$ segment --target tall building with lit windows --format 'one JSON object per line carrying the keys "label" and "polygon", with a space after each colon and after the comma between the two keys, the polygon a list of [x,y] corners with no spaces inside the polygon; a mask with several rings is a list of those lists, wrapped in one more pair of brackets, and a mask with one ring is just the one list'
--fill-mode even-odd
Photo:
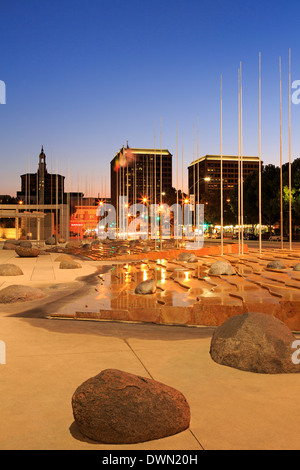
{"label": "tall building with lit windows", "polygon": [[111,202],[117,209],[118,196],[128,196],[128,204],[146,202],[153,205],[156,201],[159,205],[161,193],[166,193],[172,186],[172,155],[167,149],[161,149],[129,148],[128,145],[119,150],[111,162]]}
{"label": "tall building with lit windows", "polygon": [[59,174],[47,173],[46,156],[42,147],[39,157],[39,161],[38,168],[36,173],[28,173],[21,175],[21,191],[17,191],[17,198],[27,204],[37,204],[41,205],[46,204],[62,204],[65,198],[64,189],[64,183],[65,177]]}
{"label": "tall building with lit windows", "polygon": [[[210,192],[220,192],[221,184],[221,155],[206,155],[190,163],[188,170],[189,195],[195,195],[195,202],[198,203],[198,194],[200,201],[202,194]],[[234,187],[238,185],[239,179],[239,175],[241,175],[241,164],[238,156],[222,156],[223,176],[223,187],[224,193],[230,193]],[[247,176],[255,171],[259,170],[259,157],[253,156],[243,156],[242,169],[244,181]]]}

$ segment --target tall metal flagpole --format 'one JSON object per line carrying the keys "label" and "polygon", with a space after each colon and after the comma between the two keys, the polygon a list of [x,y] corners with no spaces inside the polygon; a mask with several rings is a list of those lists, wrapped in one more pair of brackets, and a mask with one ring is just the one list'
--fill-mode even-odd
{"label": "tall metal flagpole", "polygon": [[[177,201],[177,224],[179,224],[179,218],[178,220],[179,214],[179,205],[178,207],[179,201],[179,166],[178,159],[179,161],[178,148],[178,120],[177,122],[177,145],[176,149],[177,163],[177,195],[176,193]],[[176,245],[178,248],[178,239],[177,237],[176,240]],[[174,235],[175,233],[175,224],[174,226]],[[177,236],[178,238],[178,233],[177,232]]]}
{"label": "tall metal flagpole", "polygon": [[129,205],[129,177],[128,173],[129,171],[128,152],[128,143],[127,141],[126,158],[126,188],[127,202],[126,221],[127,236],[127,240],[129,239],[128,226]]}
{"label": "tall metal flagpole", "polygon": [[259,54],[259,252],[261,255],[262,251],[262,198],[262,171],[261,150],[261,51]]}
{"label": "tall metal flagpole", "polygon": [[220,181],[221,185],[220,184],[221,202],[221,254],[223,257],[224,249],[223,228],[224,223],[223,216],[223,140],[222,136],[223,132],[222,109],[222,74],[221,77],[221,90],[220,88],[221,96],[221,101],[220,99],[221,107],[220,111],[221,119],[221,129],[220,127],[221,133],[221,138],[220,142],[221,150],[221,156],[220,154],[221,160]]}
{"label": "tall metal flagpole", "polygon": [[279,59],[280,85],[280,215],[281,237],[281,249],[283,249],[283,188],[282,157],[282,85],[281,64],[281,56]]}
{"label": "tall metal flagpole", "polygon": [[31,210],[31,206],[30,208],[31,202],[31,198],[30,194],[31,190],[31,185],[30,178],[31,180],[30,167],[30,157],[28,162],[29,164],[29,196],[28,194],[29,198],[29,202],[28,200],[29,208],[29,233],[31,233],[31,216],[30,218]]}
{"label": "tall metal flagpole", "polygon": [[240,69],[239,67],[238,74],[238,236],[239,254],[240,256],[241,250],[241,211],[240,205],[241,183],[241,173],[240,152]]}
{"label": "tall metal flagpole", "polygon": [[291,49],[289,49],[289,249],[292,250],[292,185],[291,164]]}
{"label": "tall metal flagpole", "polygon": [[[160,166],[160,199],[161,211],[162,209],[162,170],[162,117],[161,119],[160,140],[161,147]],[[162,251],[162,217],[160,217],[160,248]]]}
{"label": "tall metal flagpole", "polygon": [[115,166],[114,170],[116,175],[116,237],[118,237],[119,218],[118,208],[119,192],[119,169]]}
{"label": "tall metal flagpole", "polygon": [[195,206],[196,201],[195,196],[195,130],[193,125],[193,199],[194,197],[193,206],[193,232],[195,232],[196,218],[196,213],[195,209],[196,205]]}
{"label": "tall metal flagpole", "polygon": [[[199,118],[197,115],[197,203],[200,204],[200,174],[199,153]],[[196,209],[195,211],[195,218],[196,216]],[[196,205],[195,203],[195,207],[197,207]],[[205,174],[204,177],[206,176]],[[199,227],[198,228],[199,230]]]}
{"label": "tall metal flagpole", "polygon": [[243,115],[242,111],[243,107],[242,94],[242,62],[240,65],[240,70],[241,76],[240,80],[241,92],[240,90],[241,98],[240,96],[241,104],[241,126],[240,130],[241,134],[240,140],[241,150],[241,227],[242,231],[241,236],[241,248],[242,256],[244,253],[244,217],[243,196],[243,185],[244,181],[243,162]]}
{"label": "tall metal flagpole", "polygon": [[181,182],[182,190],[182,203],[183,225],[183,231],[184,229],[184,215],[185,205],[184,190],[184,166],[183,162],[184,154],[183,134],[182,132],[182,184]]}
{"label": "tall metal flagpole", "polygon": [[[154,173],[154,184],[155,188],[154,193],[154,201],[155,207],[156,209],[157,199],[157,171],[156,152],[156,133],[155,120],[154,123],[154,159],[155,165],[154,163],[155,168]],[[157,217],[155,212],[154,222],[155,234],[155,252],[157,248]]]}

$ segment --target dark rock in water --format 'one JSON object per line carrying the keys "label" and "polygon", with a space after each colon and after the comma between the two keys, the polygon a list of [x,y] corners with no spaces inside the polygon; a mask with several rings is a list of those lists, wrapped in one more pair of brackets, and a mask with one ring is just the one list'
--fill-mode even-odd
{"label": "dark rock in water", "polygon": [[139,284],[137,286],[135,289],[135,293],[144,295],[147,294],[152,294],[156,292],[156,284],[154,280],[145,280],[147,281],[143,281]]}
{"label": "dark rock in water", "polygon": [[177,260],[180,261],[194,263],[198,261],[197,257],[192,253],[184,252],[179,254]]}
{"label": "dark rock in water", "polygon": [[284,269],[287,267],[279,260],[275,260],[268,263],[267,268],[272,269],[279,270]]}
{"label": "dark rock in water", "polygon": [[129,247],[124,246],[122,246],[118,248],[117,247],[116,254],[130,254],[130,250]]}
{"label": "dark rock in water", "polygon": [[86,250],[92,249],[91,248],[91,244],[90,243],[86,243],[82,245],[82,248]]}
{"label": "dark rock in water", "polygon": [[13,264],[3,264],[1,265],[0,266],[0,276],[14,276],[23,275],[23,271],[20,268],[20,267]]}
{"label": "dark rock in water", "polygon": [[60,264],[59,268],[62,269],[75,269],[82,268],[81,264],[73,260],[69,260],[65,259],[60,262]]}
{"label": "dark rock in water", "polygon": [[101,243],[103,244],[107,244],[107,245],[114,241],[115,240],[112,240],[108,238],[103,238],[105,239],[101,239]]}
{"label": "dark rock in water", "polygon": [[33,301],[45,297],[45,293],[42,290],[28,286],[18,285],[12,285],[0,290],[0,303],[6,303],[4,304],[20,302]]}
{"label": "dark rock in water", "polygon": [[98,239],[96,239],[92,241],[91,244],[93,246],[97,246],[101,245],[101,241]]}
{"label": "dark rock in water", "polygon": [[142,252],[145,253],[152,251],[150,250],[152,249],[148,246],[144,246],[142,249]]}
{"label": "dark rock in water", "polygon": [[235,273],[235,271],[231,265],[231,264],[225,261],[218,261],[214,263],[213,263],[209,271],[209,275],[234,275]]}
{"label": "dark rock in water", "polygon": [[103,371],[95,377],[91,378],[78,387],[72,398],[72,408],[75,421],[81,433],[92,440],[108,444],[132,444],[167,437],[186,430],[190,423],[190,408],[183,394],[175,389],[154,380],[138,376],[121,371],[108,369]]}
{"label": "dark rock in water", "polygon": [[299,263],[295,265],[293,269],[295,271],[300,271],[300,263]]}
{"label": "dark rock in water", "polygon": [[40,250],[32,248],[21,247],[21,246],[16,248],[16,254],[21,257],[36,257],[39,255],[40,251]]}
{"label": "dark rock in water", "polygon": [[210,354],[212,358],[216,363],[249,372],[269,374],[295,373],[300,372],[300,366],[293,365],[292,358],[293,351],[292,344],[296,339],[288,327],[283,323],[271,315],[253,312],[235,316],[232,317],[215,330],[211,341]]}

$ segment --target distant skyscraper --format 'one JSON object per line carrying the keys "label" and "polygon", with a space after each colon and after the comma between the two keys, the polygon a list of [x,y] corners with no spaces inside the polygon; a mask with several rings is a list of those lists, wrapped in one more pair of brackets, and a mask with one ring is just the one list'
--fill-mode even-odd
{"label": "distant skyscraper", "polygon": [[172,186],[172,154],[166,149],[129,148],[128,146],[120,149],[111,162],[111,202],[117,209],[118,196],[128,196],[128,204],[141,203],[146,199],[148,204],[160,203],[161,193],[167,192]]}

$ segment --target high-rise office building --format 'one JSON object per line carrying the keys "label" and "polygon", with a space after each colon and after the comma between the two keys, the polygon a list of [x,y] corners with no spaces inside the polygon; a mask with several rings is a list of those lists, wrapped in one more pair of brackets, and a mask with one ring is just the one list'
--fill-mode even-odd
{"label": "high-rise office building", "polygon": [[[209,192],[220,192],[221,184],[221,155],[206,155],[190,163],[188,170],[189,195],[194,195],[196,204],[200,200],[202,195]],[[253,156],[243,156],[242,163],[240,158],[237,156],[222,156],[223,176],[223,189],[224,193],[230,193],[234,187],[238,185],[240,176],[243,174],[244,181],[248,175],[259,169],[259,157]]]}
{"label": "high-rise office building", "polygon": [[156,149],[130,148],[128,146],[120,149],[111,162],[111,202],[117,209],[118,199],[119,196],[127,196],[129,204],[146,202],[150,204],[160,203],[161,194],[166,193],[172,186],[172,155],[167,149]]}

